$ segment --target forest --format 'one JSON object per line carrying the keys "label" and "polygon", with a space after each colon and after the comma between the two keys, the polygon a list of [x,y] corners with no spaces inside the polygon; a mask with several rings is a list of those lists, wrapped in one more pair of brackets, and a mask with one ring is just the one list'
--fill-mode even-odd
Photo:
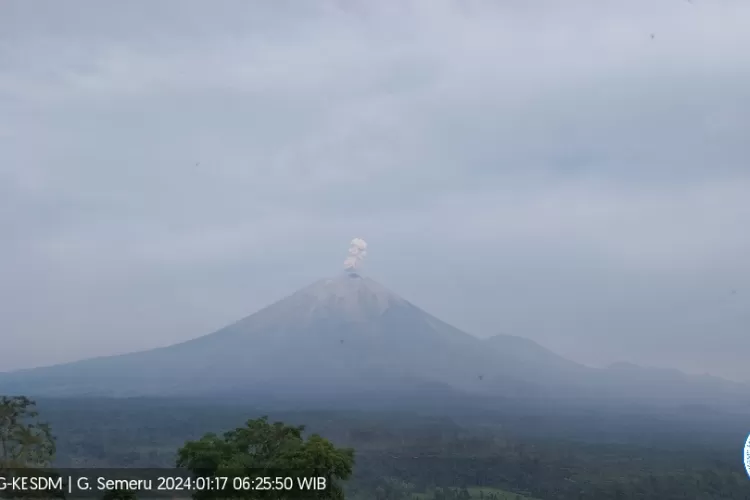
{"label": "forest", "polygon": [[[695,411],[672,415],[575,414],[537,415],[516,411],[484,414],[466,409],[441,415],[391,411],[369,412],[258,408],[229,401],[147,399],[62,399],[35,401],[36,420],[47,423],[54,440],[54,455],[49,465],[60,468],[147,468],[198,467],[209,450],[247,449],[247,443],[270,431],[264,442],[292,438],[306,468],[334,462],[342,467],[332,474],[342,490],[331,497],[364,500],[437,500],[674,499],[750,499],[750,481],[743,470],[740,455],[745,436],[742,419]],[[280,457],[271,453],[262,461],[248,462],[245,457],[231,455],[228,463],[247,463],[278,468]],[[0,441],[8,442],[7,421],[0,412]],[[225,444],[232,440],[245,443],[237,449]]]}

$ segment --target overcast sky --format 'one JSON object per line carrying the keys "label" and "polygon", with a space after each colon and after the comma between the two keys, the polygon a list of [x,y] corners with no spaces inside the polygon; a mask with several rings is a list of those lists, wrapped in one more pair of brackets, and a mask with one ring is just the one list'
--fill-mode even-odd
{"label": "overcast sky", "polygon": [[750,380],[750,100],[750,4],[747,0],[415,1],[48,1],[2,0],[0,12],[0,371],[162,346],[205,334],[247,315],[317,279],[340,272],[350,238],[363,237],[370,245],[364,272],[421,307],[479,337],[502,333],[526,336],[570,358],[597,366],[622,361]]}

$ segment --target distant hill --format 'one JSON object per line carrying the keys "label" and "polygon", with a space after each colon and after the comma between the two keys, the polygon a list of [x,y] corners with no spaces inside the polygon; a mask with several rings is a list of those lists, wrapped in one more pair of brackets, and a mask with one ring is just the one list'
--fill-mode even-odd
{"label": "distant hill", "polygon": [[445,323],[371,280],[349,272],[333,278],[321,280],[215,333],[169,347],[42,368],[0,374],[0,392],[47,396],[222,396],[332,402],[366,398],[395,404],[403,399],[426,398],[436,402],[501,401],[505,398],[546,401],[618,402],[641,400],[655,404],[733,403],[737,395],[750,396],[747,386],[631,367],[599,370],[574,363],[525,338],[503,335],[481,340]]}

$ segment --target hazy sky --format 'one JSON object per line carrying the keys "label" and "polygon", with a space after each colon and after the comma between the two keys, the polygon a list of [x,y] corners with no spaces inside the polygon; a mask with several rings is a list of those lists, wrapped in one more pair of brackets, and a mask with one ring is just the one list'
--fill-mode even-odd
{"label": "hazy sky", "polygon": [[370,243],[365,273],[427,310],[479,337],[505,333],[529,337],[570,358],[598,366],[621,360],[750,380],[750,100],[750,4],[747,0],[415,1],[48,1],[2,0],[0,14],[0,371],[165,345],[205,334],[251,313],[314,280],[340,272],[350,238],[361,237]]}

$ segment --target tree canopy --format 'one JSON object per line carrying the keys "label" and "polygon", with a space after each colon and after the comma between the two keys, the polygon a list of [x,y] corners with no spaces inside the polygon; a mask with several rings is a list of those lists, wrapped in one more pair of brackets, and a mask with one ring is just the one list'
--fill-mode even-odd
{"label": "tree canopy", "polygon": [[[59,477],[55,474],[40,469],[50,466],[54,458],[56,450],[56,444],[48,423],[39,420],[39,415],[36,409],[36,402],[24,396],[0,396],[0,475],[7,477],[18,476],[36,476]],[[0,496],[9,497],[23,497],[64,498],[61,491],[50,492],[31,490],[24,491],[16,490],[6,490],[0,492]]]}
{"label": "tree canopy", "polygon": [[48,424],[39,421],[35,401],[23,396],[12,397],[3,395],[0,399],[0,472],[4,470],[13,469],[49,466],[54,457],[56,449],[55,441]]}
{"label": "tree canopy", "polygon": [[[232,489],[231,498],[300,498],[343,499],[342,481],[351,477],[354,462],[354,453],[352,449],[335,447],[331,442],[315,434],[305,439],[303,426],[290,426],[280,422],[270,423],[266,416],[258,419],[247,421],[246,425],[219,436],[211,433],[196,441],[187,442],[178,452],[177,466],[187,468],[196,476],[237,478],[246,484],[259,485],[259,478],[269,478],[273,481],[280,477],[293,485],[292,489],[274,487],[260,491],[256,488],[237,488],[239,482],[230,480],[227,487]],[[326,479],[326,490],[313,490],[300,487],[299,478],[322,477]],[[227,492],[213,491],[205,491],[194,494],[196,499],[227,498]]]}

